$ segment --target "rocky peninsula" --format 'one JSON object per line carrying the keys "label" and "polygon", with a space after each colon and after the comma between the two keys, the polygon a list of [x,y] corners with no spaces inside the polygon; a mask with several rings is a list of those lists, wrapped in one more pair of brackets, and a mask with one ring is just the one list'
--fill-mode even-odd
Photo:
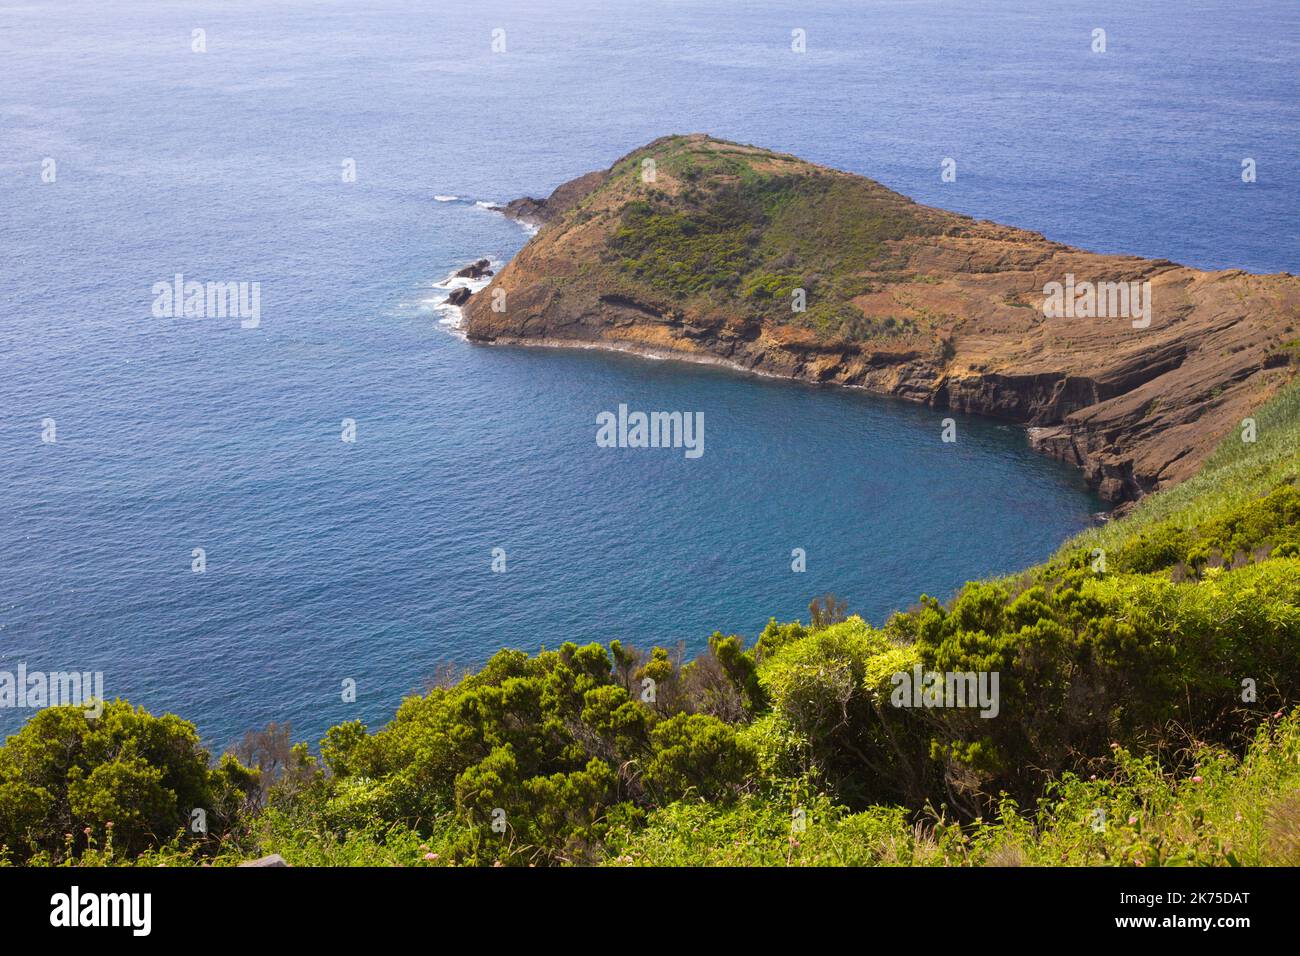
{"label": "rocky peninsula", "polygon": [[1193,475],[1214,446],[1289,380],[1300,360],[1300,277],[1191,269],[1169,261],[1086,252],[1028,231],[921,205],[871,180],[774,152],[696,134],[660,138],[602,170],[561,185],[547,200],[516,199],[503,212],[542,227],[515,259],[464,304],[466,335],[474,342],[610,348],[730,365],[757,373],[864,389],[941,408],[998,417],[1026,425],[1035,448],[1080,468],[1104,499],[1122,504]]}

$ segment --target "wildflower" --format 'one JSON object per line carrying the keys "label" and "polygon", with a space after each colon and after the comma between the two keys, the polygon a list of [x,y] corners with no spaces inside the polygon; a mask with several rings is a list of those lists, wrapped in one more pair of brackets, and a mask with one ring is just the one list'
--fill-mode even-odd
{"label": "wildflower", "polygon": [[425,853],[423,858],[427,861],[436,861],[438,858],[438,854],[430,852]]}
{"label": "wildflower", "polygon": [[1199,775],[1191,777],[1191,781],[1196,784],[1199,784],[1203,782],[1203,777]]}

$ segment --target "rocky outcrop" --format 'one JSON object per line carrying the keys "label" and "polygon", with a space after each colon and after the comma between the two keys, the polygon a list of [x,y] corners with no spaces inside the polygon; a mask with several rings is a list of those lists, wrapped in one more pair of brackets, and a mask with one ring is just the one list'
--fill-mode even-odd
{"label": "rocky outcrop", "polygon": [[487,259],[480,259],[475,262],[461,269],[455,273],[455,277],[475,279],[493,275],[493,271],[489,267],[491,262]]}
{"label": "rocky outcrop", "polygon": [[542,200],[526,197],[513,200],[500,210],[509,218],[536,226],[540,226],[558,217],[602,185],[608,176],[607,171],[594,171],[561,185],[547,198]]}
{"label": "rocky outcrop", "polygon": [[[1088,253],[1025,231],[921,206],[869,180],[761,150],[696,135],[660,139],[604,171],[574,179],[545,200],[518,200],[506,212],[544,225],[518,256],[466,304],[466,333],[475,342],[598,346],[705,361],[805,381],[863,387],[879,394],[1024,423],[1034,448],[1080,468],[1104,498],[1128,502],[1192,475],[1213,447],[1291,376],[1300,339],[1300,280],[1293,276],[1199,271],[1166,261]],[[786,305],[792,287],[808,292],[806,313]],[[1089,309],[1084,282],[1100,293]],[[1069,290],[1053,300],[1053,282]]]}

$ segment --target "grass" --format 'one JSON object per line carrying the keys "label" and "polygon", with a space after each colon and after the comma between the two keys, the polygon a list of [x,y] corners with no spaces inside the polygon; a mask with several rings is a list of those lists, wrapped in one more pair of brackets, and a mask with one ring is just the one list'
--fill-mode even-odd
{"label": "grass", "polygon": [[1154,759],[1117,751],[1114,772],[1096,780],[1067,775],[1055,784],[1037,810],[1029,814],[1005,799],[993,818],[962,826],[935,812],[915,823],[900,807],[878,806],[852,814],[818,794],[794,792],[747,797],[728,809],[683,802],[654,813],[640,831],[624,833],[606,865],[707,866],[891,866],[1300,865],[1300,708],[1261,727],[1243,759],[1213,748],[1199,749],[1185,774],[1163,772]]}

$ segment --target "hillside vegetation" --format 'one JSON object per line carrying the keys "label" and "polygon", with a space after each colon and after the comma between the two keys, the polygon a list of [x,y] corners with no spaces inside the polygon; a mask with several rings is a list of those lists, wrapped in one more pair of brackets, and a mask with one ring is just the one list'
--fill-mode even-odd
{"label": "hillside vegetation", "polygon": [[[961,219],[918,206],[868,180],[839,174],[795,160],[736,149],[727,151],[681,139],[664,150],[661,159],[666,175],[644,190],[638,189],[642,174],[641,156],[616,164],[605,190],[625,189],[634,199],[625,206],[605,258],[620,274],[662,294],[666,309],[697,298],[700,305],[808,328],[827,339],[903,338],[936,331],[935,316],[922,329],[914,312],[871,322],[851,301],[879,288],[881,282],[914,280],[886,243],[962,229]],[[790,304],[795,289],[803,289],[809,308],[795,312]],[[572,216],[580,219],[587,209],[581,202]]]}
{"label": "hillside vegetation", "polygon": [[[480,670],[406,700],[389,723],[373,730],[352,722],[331,728],[314,757],[281,727],[251,735],[214,767],[191,724],[115,703],[96,721],[72,707],[41,711],[0,749],[0,845],[11,863],[229,863],[275,851],[294,864],[513,865],[569,864],[956,865],[983,864],[1300,864],[1300,444],[1300,389],[1293,384],[1259,412],[1255,443],[1230,434],[1194,480],[1141,502],[1131,515],[1069,541],[1052,560],[1012,578],[970,583],[948,604],[926,596],[878,628],[844,614],[834,601],[815,602],[809,622],[771,622],[753,646],[719,632],[699,657],[683,663],[671,649],[569,644],[536,654],[502,649]],[[892,676],[915,669],[1000,674],[998,714],[987,718],[974,709],[895,707]],[[205,809],[207,832],[193,832],[194,808]]]}

